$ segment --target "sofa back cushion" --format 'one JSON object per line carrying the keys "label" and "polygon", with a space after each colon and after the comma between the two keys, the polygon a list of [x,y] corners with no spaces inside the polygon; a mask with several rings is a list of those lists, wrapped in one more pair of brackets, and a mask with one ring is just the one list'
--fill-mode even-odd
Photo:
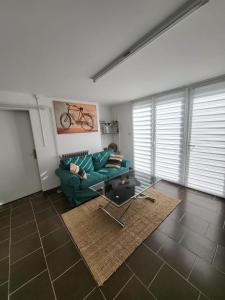
{"label": "sofa back cushion", "polygon": [[111,154],[109,157],[109,158],[105,166],[105,167],[110,168],[121,168],[122,160],[123,160],[123,156],[121,155]]}
{"label": "sofa back cushion", "polygon": [[112,152],[112,150],[106,150],[99,152],[95,153],[92,155],[93,159],[93,161],[94,169],[97,170],[103,167],[104,167],[108,160],[108,159]]}
{"label": "sofa back cushion", "polygon": [[72,163],[77,165],[86,172],[90,172],[94,171],[94,168],[92,160],[92,155],[86,155],[84,156],[68,157],[61,160],[60,163],[60,167],[64,169],[69,170],[70,168],[70,164]]}

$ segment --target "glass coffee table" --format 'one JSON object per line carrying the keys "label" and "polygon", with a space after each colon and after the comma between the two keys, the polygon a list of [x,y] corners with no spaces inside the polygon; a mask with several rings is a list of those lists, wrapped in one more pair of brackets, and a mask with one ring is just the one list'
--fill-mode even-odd
{"label": "glass coffee table", "polygon": [[[94,191],[99,195],[103,197],[107,200],[107,205],[98,207],[103,211],[115,221],[123,227],[125,226],[123,219],[125,215],[135,199],[143,198],[150,201],[155,202],[155,200],[144,193],[146,189],[152,186],[161,180],[159,177],[152,176],[147,174],[135,171],[130,171],[106,181],[103,181],[94,185],[88,188]],[[119,215],[115,216],[110,210],[113,206],[117,208],[117,212],[119,209]]]}

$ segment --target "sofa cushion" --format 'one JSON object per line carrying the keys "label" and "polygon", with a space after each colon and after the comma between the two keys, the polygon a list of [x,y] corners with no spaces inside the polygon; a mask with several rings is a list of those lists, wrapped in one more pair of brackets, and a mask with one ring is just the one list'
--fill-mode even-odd
{"label": "sofa cushion", "polygon": [[128,169],[124,167],[118,168],[120,169],[116,168],[110,168],[104,167],[100,169],[99,168],[98,173],[99,173],[106,176],[108,180],[112,178],[120,175],[121,174],[128,172]]}
{"label": "sofa cushion", "polygon": [[85,170],[84,170],[77,165],[72,163],[70,165],[70,171],[71,173],[76,175],[80,177],[79,178],[83,179],[87,179],[87,176]]}
{"label": "sofa cushion", "polygon": [[112,152],[112,150],[106,150],[99,152],[95,153],[92,155],[93,159],[93,161],[94,169],[97,170],[103,167],[104,167],[107,162],[109,157]]}
{"label": "sofa cushion", "polygon": [[87,188],[95,184],[105,180],[107,177],[103,174],[96,172],[90,172],[92,173],[87,173],[87,179],[81,180],[80,183],[80,189],[82,190]]}
{"label": "sofa cushion", "polygon": [[92,160],[92,156],[91,154],[89,155],[73,157],[70,157],[62,159],[60,163],[60,168],[61,166],[64,170],[65,169],[69,170],[71,162],[72,163],[77,165],[81,168],[86,172],[90,172],[94,171],[94,168]]}
{"label": "sofa cushion", "polygon": [[122,164],[123,157],[122,155],[112,154],[111,154],[108,159],[107,163],[106,163],[105,167],[110,168],[120,168]]}

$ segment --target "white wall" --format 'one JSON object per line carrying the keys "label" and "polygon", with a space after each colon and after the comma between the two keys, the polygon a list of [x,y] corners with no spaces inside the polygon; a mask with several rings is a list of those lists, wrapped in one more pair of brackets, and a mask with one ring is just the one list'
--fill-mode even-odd
{"label": "white wall", "polygon": [[133,150],[132,129],[132,107],[131,103],[123,103],[125,104],[115,105],[117,106],[112,106],[112,115],[114,120],[118,120],[119,124],[119,129],[120,133],[119,134],[115,139],[115,143],[117,143],[119,147],[120,152],[124,155],[124,157],[132,161],[133,161]]}
{"label": "white wall", "polygon": [[[44,97],[39,97],[39,105],[41,108],[40,112],[41,120],[40,119],[35,99],[32,95],[10,92],[0,92],[0,108],[5,107],[14,109],[27,108],[30,114],[31,123],[36,150],[41,181],[42,189],[47,190],[55,187],[59,185],[58,179],[54,172],[58,165],[59,159],[59,154],[84,150],[88,150],[91,152],[100,151],[102,148],[100,131],[92,133],[84,133],[60,135],[57,134],[54,119],[52,100],[60,100]],[[97,104],[98,119],[99,121],[99,109]]]}

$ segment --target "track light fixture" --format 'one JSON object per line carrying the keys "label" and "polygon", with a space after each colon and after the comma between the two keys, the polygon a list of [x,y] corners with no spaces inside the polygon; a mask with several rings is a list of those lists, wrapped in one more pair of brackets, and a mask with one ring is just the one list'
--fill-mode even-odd
{"label": "track light fixture", "polygon": [[95,82],[100,78],[117,66],[123,62],[138,51],[150,43],[161,35],[179,22],[186,17],[210,1],[208,0],[189,0],[180,7],[155,27],[147,33],[124,52],[118,56],[108,64],[90,78]]}

